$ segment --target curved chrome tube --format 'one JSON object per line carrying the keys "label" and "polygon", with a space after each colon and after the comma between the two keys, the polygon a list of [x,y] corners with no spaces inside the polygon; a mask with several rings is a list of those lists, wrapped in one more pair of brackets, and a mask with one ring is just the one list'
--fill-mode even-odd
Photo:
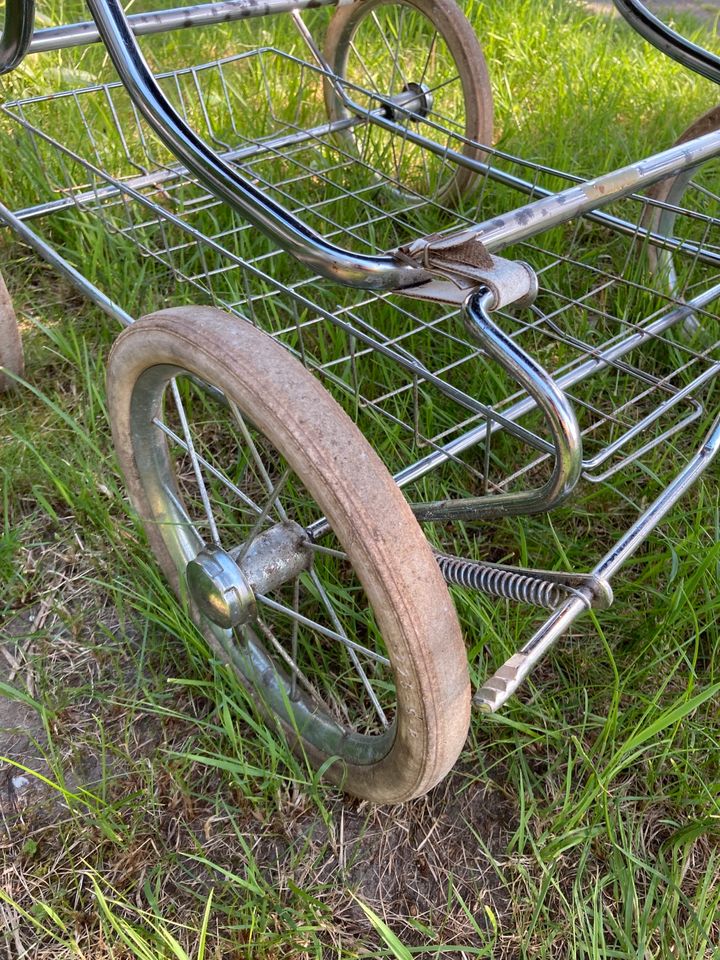
{"label": "curved chrome tube", "polygon": [[693,71],[720,84],[720,57],[697,45],[670,28],[655,16],[638,0],[613,0],[618,11],[636,32],[662,52]]}
{"label": "curved chrome tube", "polygon": [[547,512],[565,500],[571,493],[579,479],[582,467],[582,439],[573,408],[565,395],[545,370],[541,367],[492,321],[488,312],[494,295],[484,287],[470,294],[464,305],[464,319],[470,334],[481,343],[487,354],[499,363],[526,391],[545,416],[552,438],[555,451],[555,461],[551,477],[543,486],[532,490],[432,502],[411,505],[415,516],[422,521],[448,520],[467,520],[498,516],[526,515]]}
{"label": "curved chrome tube", "polygon": [[5,7],[5,19],[0,40],[0,74],[8,73],[17,67],[28,51],[33,34],[35,15],[35,5],[34,0],[6,0]]}
{"label": "curved chrome tube", "polygon": [[375,290],[391,290],[413,285],[428,279],[428,274],[391,256],[369,256],[350,252],[328,242],[242,177],[236,170],[220,159],[186,123],[164,95],[143,56],[118,0],[88,0],[88,5],[115,67],[133,102],[165,145],[209,191],[235,209],[300,261],[318,274],[349,286]]}

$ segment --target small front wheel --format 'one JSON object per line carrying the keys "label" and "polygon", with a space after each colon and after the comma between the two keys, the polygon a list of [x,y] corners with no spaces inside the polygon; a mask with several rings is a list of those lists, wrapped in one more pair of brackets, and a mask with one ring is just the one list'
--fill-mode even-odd
{"label": "small front wheel", "polygon": [[120,335],[111,352],[108,375],[108,399],[115,445],[130,494],[159,563],[177,594],[188,602],[197,623],[215,653],[232,668],[266,714],[282,726],[294,747],[318,767],[334,756],[327,774],[350,793],[381,802],[399,802],[425,793],[449,771],[463,746],[469,724],[470,692],[466,655],[454,607],[429,547],[404,498],[370,445],[320,383],[279,344],[250,324],[211,308],[187,308],[164,310],[134,324]]}
{"label": "small front wheel", "polygon": [[339,135],[345,148],[398,192],[442,203],[457,201],[472,189],[478,174],[458,164],[442,152],[451,149],[475,160],[484,157],[480,145],[490,146],[493,136],[493,97],[486,63],[474,30],[454,0],[360,0],[337,8],[329,25],[323,54],[336,80],[324,79],[325,102],[330,121],[351,120],[352,114],[342,97],[348,98],[366,111],[381,110],[405,130],[417,132],[440,147],[438,152],[411,141],[401,132],[389,131],[371,121],[361,122]]}
{"label": "small front wheel", "polygon": [[0,394],[14,386],[16,377],[22,376],[24,368],[22,344],[17,318],[13,306],[12,301],[2,276],[0,274]]}

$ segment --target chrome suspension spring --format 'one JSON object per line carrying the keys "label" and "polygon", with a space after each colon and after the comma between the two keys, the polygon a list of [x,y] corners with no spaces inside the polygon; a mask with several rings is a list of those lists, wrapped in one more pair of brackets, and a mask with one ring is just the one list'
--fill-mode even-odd
{"label": "chrome suspension spring", "polygon": [[554,610],[568,594],[561,584],[543,580],[517,572],[496,567],[492,565],[447,555],[436,553],[435,557],[443,576],[447,583],[480,591],[488,595]]}

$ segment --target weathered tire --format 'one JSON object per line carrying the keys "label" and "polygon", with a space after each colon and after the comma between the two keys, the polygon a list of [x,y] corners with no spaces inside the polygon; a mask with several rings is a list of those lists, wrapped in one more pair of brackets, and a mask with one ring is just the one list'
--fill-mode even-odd
{"label": "weathered tire", "polygon": [[[294,746],[317,766],[338,755],[326,774],[350,793],[380,802],[399,802],[425,793],[449,771],[463,746],[469,724],[470,692],[466,655],[454,607],[427,542],[397,486],[359,430],[314,377],[278,343],[248,323],[208,307],[168,309],[142,319],[119,335],[111,353],[108,372],[108,400],[115,446],[133,504],[143,520],[154,554],[177,595],[186,596],[184,569],[200,548],[200,523],[190,520],[188,495],[181,491],[166,435],[152,420],[161,416],[163,392],[173,377],[189,392],[184,402],[201,429],[217,439],[220,429],[200,399],[189,393],[191,377],[223,392],[226,406],[216,406],[228,422],[234,409],[258,439],[254,450],[263,452],[271,469],[293,473],[278,499],[289,515],[317,503],[317,515],[326,517],[347,560],[337,560],[344,574],[354,573],[368,601],[393,670],[396,704],[393,724],[379,735],[360,733],[324,716],[322,706],[296,691],[291,703],[288,677],[261,646],[258,624],[226,631],[195,612],[196,619],[212,648],[234,669],[261,706],[281,724]],[[247,506],[222,506],[212,489],[208,497],[219,517],[218,528],[238,534]],[[248,439],[232,459],[249,491],[256,488]],[[362,615],[364,600],[352,608]],[[283,492],[292,487],[294,502]],[[332,681],[343,690],[340,675]]]}
{"label": "weathered tire", "polygon": [[14,376],[23,376],[24,366],[22,344],[17,319],[10,296],[2,276],[0,274],[0,393],[4,392],[13,386],[16,382]]}
{"label": "weathered tire", "polygon": [[[647,193],[650,197],[672,207],[699,206],[698,213],[708,213],[706,205],[710,203],[707,185],[703,185],[696,198],[691,195],[693,181],[701,173],[711,168],[713,172],[712,178],[716,197],[720,189],[720,160],[713,159],[700,166],[667,178],[654,185]],[[648,256],[651,270],[661,276],[671,295],[680,295],[679,286],[674,256],[671,250],[658,248],[650,243],[648,250]],[[675,142],[677,146],[720,129],[720,104],[695,120]],[[649,229],[667,236],[674,236],[677,213],[672,209],[650,206],[644,223]],[[703,225],[699,222],[697,240],[703,240]],[[716,208],[709,215],[716,217],[720,215],[720,204],[716,204]]]}
{"label": "weathered tire", "polygon": [[[493,97],[486,63],[474,30],[454,0],[357,0],[337,8],[328,27],[324,47],[324,58],[336,76],[388,97],[398,93],[403,80],[423,84],[427,78],[430,57],[441,60],[435,37],[439,36],[444,47],[443,58],[456,69],[459,85],[451,90],[449,85],[439,86],[428,118],[443,126],[454,124],[454,132],[472,143],[464,143],[447,136],[447,145],[471,158],[481,160],[485,154],[476,144],[489,146],[493,139]],[[397,186],[442,202],[455,202],[472,189],[478,177],[475,172],[431,154],[425,148],[403,141],[402,135],[392,135],[377,127],[360,124],[357,137],[351,129],[339,135],[346,147]],[[382,28],[380,17],[398,18],[391,30],[400,33],[403,17],[408,9],[415,18],[408,29],[409,34],[414,25],[416,43],[434,46],[432,50],[413,49],[411,41],[403,45],[398,36],[394,55],[388,43],[381,44],[374,34]],[[329,79],[324,79],[325,106],[331,121],[347,118],[350,114]],[[391,136],[400,141],[398,149],[407,168],[423,163],[423,171],[408,183],[408,170],[387,168],[387,154],[397,157],[390,141]],[[445,144],[441,130],[419,123],[419,130],[427,137]],[[362,58],[361,46],[390,60],[377,61],[368,68]],[[448,116],[452,107],[442,104],[453,93],[452,110],[463,108],[464,116]],[[437,181],[424,188],[429,163]],[[367,44],[363,44],[360,33],[368,28]],[[397,55],[401,45],[403,62],[398,68]],[[353,100],[359,95],[349,87],[346,91]],[[422,28],[427,20],[425,37]]]}

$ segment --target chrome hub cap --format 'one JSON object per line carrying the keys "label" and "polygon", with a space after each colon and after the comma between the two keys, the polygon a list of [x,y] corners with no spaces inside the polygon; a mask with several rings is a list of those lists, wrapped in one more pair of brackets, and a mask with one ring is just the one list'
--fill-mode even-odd
{"label": "chrome hub cap", "polygon": [[230,629],[245,622],[250,618],[254,605],[254,594],[242,571],[230,555],[219,547],[207,546],[186,566],[186,576],[188,588],[192,601],[203,615],[214,624],[225,629]]}

